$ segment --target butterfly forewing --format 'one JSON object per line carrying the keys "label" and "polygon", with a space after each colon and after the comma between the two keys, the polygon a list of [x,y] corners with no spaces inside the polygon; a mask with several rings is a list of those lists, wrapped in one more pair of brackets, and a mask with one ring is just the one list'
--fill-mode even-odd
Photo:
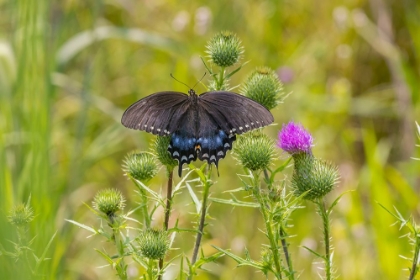
{"label": "butterfly forewing", "polygon": [[207,113],[221,129],[230,134],[241,134],[254,129],[266,126],[274,121],[272,114],[265,107],[253,100],[244,96],[235,93],[222,91],[218,91],[216,92],[208,92],[199,96],[198,102],[200,107],[204,108]]}
{"label": "butterfly forewing", "polygon": [[178,92],[166,91],[168,92],[161,92],[155,93],[138,101],[129,107],[124,113],[122,117],[121,123],[125,126],[132,129],[142,130],[154,134],[162,136],[169,135],[179,128],[180,120],[189,109],[189,104],[188,95]]}

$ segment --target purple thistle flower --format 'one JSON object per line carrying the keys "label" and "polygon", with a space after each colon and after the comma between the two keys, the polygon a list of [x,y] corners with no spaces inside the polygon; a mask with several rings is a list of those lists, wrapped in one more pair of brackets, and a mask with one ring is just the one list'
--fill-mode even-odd
{"label": "purple thistle flower", "polygon": [[278,141],[277,145],[282,149],[290,154],[302,153],[306,153],[311,154],[311,147],[313,144],[313,139],[310,133],[304,129],[302,125],[291,122],[287,123],[289,124],[284,125],[278,135]]}

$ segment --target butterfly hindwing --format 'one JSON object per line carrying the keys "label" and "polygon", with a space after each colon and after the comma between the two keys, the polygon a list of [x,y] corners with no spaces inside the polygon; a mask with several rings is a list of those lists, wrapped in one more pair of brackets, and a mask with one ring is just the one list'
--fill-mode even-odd
{"label": "butterfly hindwing", "polygon": [[223,91],[214,91],[202,94],[199,96],[198,101],[199,106],[205,109],[208,114],[213,118],[215,123],[224,131],[229,134],[241,134],[254,129],[266,126],[275,121],[269,110],[262,105],[255,101],[239,94]]}
{"label": "butterfly hindwing", "polygon": [[178,174],[181,178],[182,170],[182,166],[184,163],[188,164],[192,161],[196,161],[197,157],[196,145],[197,141],[197,135],[196,131],[198,126],[197,107],[192,105],[187,112],[183,114],[179,120],[179,124],[176,130],[172,133],[171,138],[170,144],[167,150],[174,159],[178,160],[179,164]]}
{"label": "butterfly hindwing", "polygon": [[232,149],[232,144],[235,139],[235,135],[229,134],[219,126],[217,122],[214,117],[207,112],[204,107],[200,106],[198,107],[200,124],[198,131],[199,138],[197,140],[197,147],[199,147],[199,151],[198,155],[199,159],[203,161],[207,161],[209,164],[214,163],[217,169],[219,160],[225,157],[227,151]]}
{"label": "butterfly hindwing", "polygon": [[179,121],[188,110],[190,102],[188,100],[188,95],[178,92],[166,91],[168,92],[158,92],[144,98],[131,105],[124,113],[122,117],[121,123],[125,126],[132,129],[142,130],[154,134],[162,136],[169,135],[173,132],[178,129]]}
{"label": "butterfly hindwing", "polygon": [[178,173],[181,178],[182,172],[182,166],[184,163],[188,164],[192,161],[195,161],[197,158],[197,153],[195,147],[197,139],[193,136],[188,135],[183,133],[183,131],[178,131],[172,134],[170,143],[168,149],[168,151],[172,157],[177,160],[179,164]]}

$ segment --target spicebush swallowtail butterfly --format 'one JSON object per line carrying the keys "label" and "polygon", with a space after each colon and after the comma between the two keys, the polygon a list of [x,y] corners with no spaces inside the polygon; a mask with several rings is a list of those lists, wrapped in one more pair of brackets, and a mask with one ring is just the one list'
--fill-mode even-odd
{"label": "spicebush swallowtail butterfly", "polygon": [[274,120],[272,114],[265,107],[249,98],[236,93],[224,91],[212,91],[197,95],[192,88],[188,95],[180,92],[168,91],[158,92],[144,98],[131,105],[124,113],[121,121],[124,126],[128,128],[145,131],[160,136],[170,136],[171,138],[168,150],[171,156],[179,162],[178,175],[182,176],[182,165],[198,159],[207,161],[209,164],[214,163],[218,168],[218,161],[225,157],[227,151],[232,149],[232,145],[236,138],[236,134],[240,134],[269,125]]}

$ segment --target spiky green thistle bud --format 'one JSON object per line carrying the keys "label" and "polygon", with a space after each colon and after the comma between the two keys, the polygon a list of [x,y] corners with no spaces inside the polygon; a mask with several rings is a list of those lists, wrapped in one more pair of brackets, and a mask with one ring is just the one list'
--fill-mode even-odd
{"label": "spiky green thistle bud", "polygon": [[147,258],[155,260],[164,258],[169,248],[169,241],[168,237],[167,232],[161,230],[151,229],[149,228],[142,232],[138,238],[139,249],[142,255]]}
{"label": "spiky green thistle bud", "polygon": [[126,174],[128,176],[134,179],[141,181],[148,181],[156,175],[158,171],[158,166],[156,162],[155,157],[153,154],[146,152],[142,152],[138,153],[135,152],[128,154],[124,161],[123,170]]}
{"label": "spiky green thistle bud", "polygon": [[119,190],[115,189],[105,189],[99,191],[95,196],[92,203],[94,208],[99,211],[105,214],[109,217],[114,217],[117,211],[124,209],[125,205],[125,200],[122,194]]}
{"label": "spiky green thistle bud", "polygon": [[243,48],[239,39],[235,34],[229,31],[221,31],[211,38],[208,43],[206,52],[211,62],[221,67],[228,67],[233,65],[239,61],[243,53]]}
{"label": "spiky green thistle bud", "polygon": [[253,171],[262,170],[268,168],[275,154],[274,148],[274,144],[272,140],[264,134],[256,132],[239,137],[236,144],[234,148],[234,152],[239,163],[245,167]]}
{"label": "spiky green thistle bud", "polygon": [[24,203],[20,203],[12,208],[9,212],[8,219],[10,223],[14,225],[19,227],[25,225],[29,223],[33,220],[34,216],[34,214],[33,210],[30,205]]}
{"label": "spiky green thistle bud", "polygon": [[296,196],[299,196],[306,192],[308,192],[303,198],[313,201],[322,198],[333,189],[339,178],[337,168],[329,163],[315,158],[312,154],[304,153],[293,154],[294,164],[294,169],[292,179],[292,187]]}
{"label": "spiky green thistle bud", "polygon": [[157,158],[161,163],[162,165],[166,166],[168,170],[172,170],[175,166],[178,166],[178,162],[174,159],[173,159],[168,151],[168,147],[170,143],[170,139],[171,140],[169,136],[157,136],[156,140],[155,140],[153,148]]}
{"label": "spiky green thistle bud", "polygon": [[256,101],[264,106],[270,110],[274,108],[283,101],[283,85],[279,80],[276,73],[271,69],[267,67],[260,67],[253,71],[247,78],[243,84],[241,91],[242,94]]}

